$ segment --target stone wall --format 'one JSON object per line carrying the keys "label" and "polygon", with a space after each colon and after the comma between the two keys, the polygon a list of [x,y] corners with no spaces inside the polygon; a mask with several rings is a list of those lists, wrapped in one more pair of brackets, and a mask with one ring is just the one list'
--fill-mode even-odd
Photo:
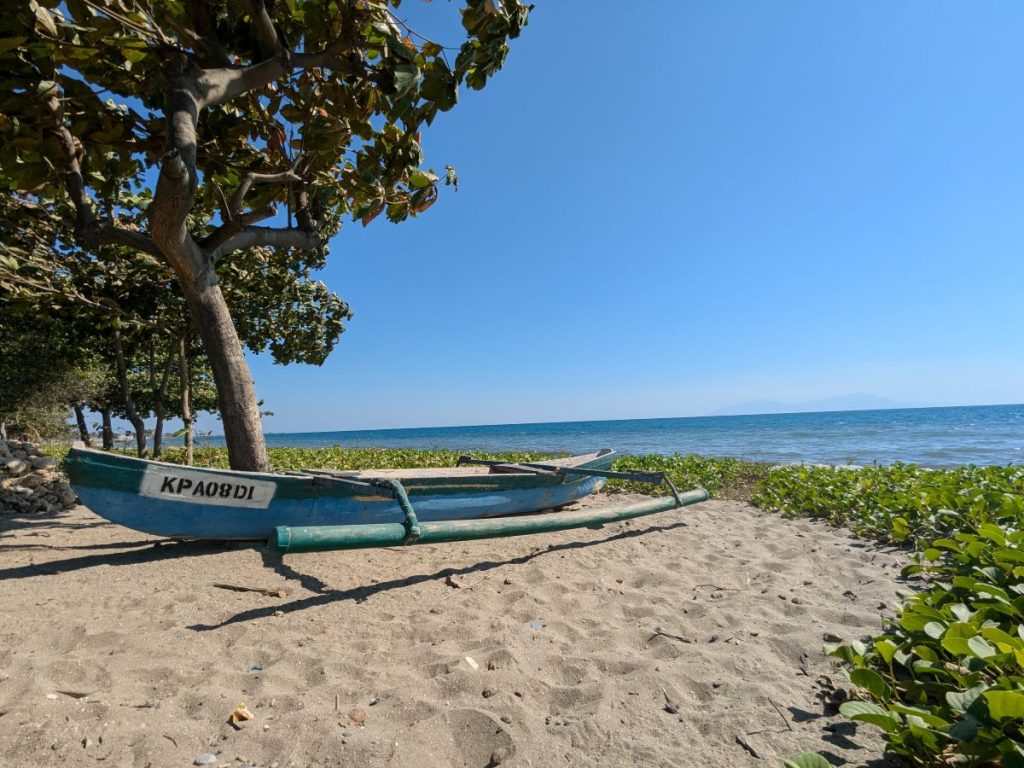
{"label": "stone wall", "polygon": [[77,502],[77,497],[70,484],[65,481],[57,469],[55,459],[42,455],[33,443],[0,440],[0,514],[34,513],[39,514],[58,512],[71,507]]}

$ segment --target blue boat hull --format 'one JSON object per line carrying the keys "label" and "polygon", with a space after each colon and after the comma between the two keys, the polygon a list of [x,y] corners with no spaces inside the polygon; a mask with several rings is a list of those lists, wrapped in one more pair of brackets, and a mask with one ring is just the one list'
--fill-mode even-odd
{"label": "blue boat hull", "polygon": [[[373,475],[371,471],[343,479],[310,475],[284,475],[237,472],[172,465],[75,448],[71,452],[65,465],[72,483],[82,502],[98,515],[114,523],[146,533],[177,538],[259,540],[269,539],[278,526],[297,527],[402,523],[405,517],[396,500],[379,489],[364,484]],[[468,473],[452,470],[450,475],[435,471],[400,478],[420,521],[461,520],[512,515],[560,507],[597,491],[605,480],[592,476],[518,473]],[[604,469],[612,463],[611,451],[585,457],[575,466]]]}
{"label": "blue boat hull", "polygon": [[[362,502],[337,497],[274,500],[267,509],[247,509],[141,498],[137,494],[100,488],[76,487],[82,503],[101,517],[129,528],[161,536],[206,539],[269,539],[277,526],[355,525],[377,523],[401,523],[404,517],[396,502]],[[421,521],[456,520],[510,515],[562,506],[598,491],[602,482],[595,477],[577,482],[545,488],[512,490],[456,497],[450,495],[410,497]]]}

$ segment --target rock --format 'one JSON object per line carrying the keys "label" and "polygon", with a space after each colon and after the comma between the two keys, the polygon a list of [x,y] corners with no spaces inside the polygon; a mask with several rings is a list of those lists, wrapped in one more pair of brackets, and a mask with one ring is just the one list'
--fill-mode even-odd
{"label": "rock", "polygon": [[77,500],[77,495],[69,483],[61,481],[51,484],[51,491],[57,498],[63,506],[72,506]]}
{"label": "rock", "polygon": [[3,440],[0,440],[0,457],[11,457],[11,450],[8,446],[7,442]]}
{"label": "rock", "polygon": [[195,758],[193,764],[197,766],[214,765],[218,762],[218,758],[213,753],[204,753]]}
{"label": "rock", "polygon": [[827,632],[823,634],[823,641],[830,643],[836,643],[843,642],[843,638],[834,633]]}
{"label": "rock", "polygon": [[489,687],[482,690],[482,695],[484,698],[488,698],[492,697],[497,694],[497,690],[493,687]]}
{"label": "rock", "polygon": [[30,467],[29,463],[20,458],[11,457],[0,459],[0,465],[9,475],[18,476],[27,472]]}
{"label": "rock", "polygon": [[31,473],[23,476],[19,479],[18,484],[24,487],[32,489],[36,489],[44,482],[45,478],[38,473]]}
{"label": "rock", "polygon": [[508,715],[502,715],[500,718],[503,723],[507,724],[511,724],[512,722],[512,718]]}
{"label": "rock", "polygon": [[39,452],[37,447],[33,444],[29,442],[22,442],[19,447],[21,451],[25,451],[27,455],[38,455]]}
{"label": "rock", "polygon": [[18,449],[20,450],[14,450],[12,454],[14,458],[24,460],[28,459],[29,455],[28,452]]}
{"label": "rock", "polygon": [[45,456],[32,456],[29,461],[33,469],[47,469],[56,467],[56,458]]}
{"label": "rock", "polygon": [[715,591],[710,594],[711,599],[722,599],[724,596],[722,592],[720,591]]}
{"label": "rock", "polygon": [[493,750],[488,766],[498,766],[505,762],[509,755],[507,748],[499,746]]}

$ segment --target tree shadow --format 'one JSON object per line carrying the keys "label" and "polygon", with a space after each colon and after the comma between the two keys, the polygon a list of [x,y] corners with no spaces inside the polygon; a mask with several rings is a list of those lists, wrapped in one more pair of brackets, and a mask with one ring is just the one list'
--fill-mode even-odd
{"label": "tree shadow", "polygon": [[849,750],[856,750],[863,749],[863,746],[850,738],[856,735],[857,731],[857,723],[850,721],[841,721],[827,725],[823,729],[827,734],[822,736],[823,740],[839,748]]}
{"label": "tree shadow", "polygon": [[568,542],[549,546],[545,549],[508,559],[483,561],[463,568],[445,568],[432,573],[419,574],[343,590],[331,589],[320,580],[299,572],[268,552],[264,556],[264,564],[287,579],[297,580],[308,590],[314,592],[314,596],[277,604],[242,611],[216,624],[194,624],[187,627],[197,632],[211,631],[230,625],[272,616],[276,612],[291,613],[343,601],[363,602],[371,596],[443,578],[449,575],[463,575],[486,572],[508,565],[520,565],[542,556],[554,553],[572,551],[629,539],[653,533],[669,531],[688,526],[687,522],[680,522],[634,530],[623,531],[599,540]]}
{"label": "tree shadow", "polygon": [[62,528],[74,530],[114,525],[106,520],[99,520],[84,522],[62,522],[59,515],[53,514],[47,515],[33,515],[29,518],[9,515],[0,516],[0,533],[37,528]]}
{"label": "tree shadow", "polygon": [[793,721],[799,723],[811,721],[827,717],[827,715],[820,713],[810,712],[795,706],[790,706],[786,708],[790,713]]}
{"label": "tree shadow", "polygon": [[[141,547],[127,552],[92,554],[67,559],[0,569],[0,580],[28,578],[43,575],[57,575],[99,566],[126,566],[161,560],[220,554],[225,551],[224,542],[212,541],[178,541],[152,540],[144,542],[131,542],[127,545]],[[97,548],[105,548],[104,544]],[[146,548],[143,544],[151,545]]]}
{"label": "tree shadow", "polygon": [[133,541],[61,546],[43,543],[9,544],[0,544],[0,551],[37,550],[69,551],[82,550],[90,551],[112,549],[129,549],[155,545],[157,541],[153,539],[146,539]]}

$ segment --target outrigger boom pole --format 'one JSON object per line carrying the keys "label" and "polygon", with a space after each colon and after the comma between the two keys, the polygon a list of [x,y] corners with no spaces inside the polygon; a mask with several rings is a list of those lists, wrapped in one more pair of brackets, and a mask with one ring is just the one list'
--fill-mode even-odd
{"label": "outrigger boom pole", "polygon": [[535,515],[525,515],[465,520],[418,521],[408,500],[402,505],[406,518],[404,523],[329,526],[277,527],[269,543],[272,550],[279,555],[294,553],[438,543],[524,535],[564,530],[620,521],[657,513],[705,501],[709,496],[705,489],[696,490],[618,507],[592,509]]}

